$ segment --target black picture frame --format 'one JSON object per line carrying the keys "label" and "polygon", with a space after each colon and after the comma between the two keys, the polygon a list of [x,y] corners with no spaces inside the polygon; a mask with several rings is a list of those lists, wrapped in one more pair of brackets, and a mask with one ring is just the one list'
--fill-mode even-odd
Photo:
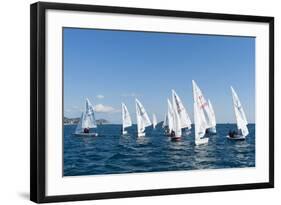
{"label": "black picture frame", "polygon": [[[270,188],[274,188],[274,18],[272,17],[210,13],[151,9],[118,7],[89,5],[57,3],[39,2],[31,5],[30,10],[30,199],[35,202],[39,203],[84,200],[91,200],[117,198],[178,194],[205,192],[240,190],[251,189]],[[45,162],[46,129],[45,125],[46,107],[46,95],[45,91],[46,85],[45,73],[46,75],[45,60],[45,28],[46,10],[50,9],[74,11],[99,12],[108,13],[133,14],[152,16],[163,16],[187,18],[227,20],[234,21],[261,22],[269,24],[269,116],[269,181],[261,183],[238,184],[213,186],[178,188],[151,190],[125,191],[119,192],[97,193],[51,196],[46,196],[46,183]]]}

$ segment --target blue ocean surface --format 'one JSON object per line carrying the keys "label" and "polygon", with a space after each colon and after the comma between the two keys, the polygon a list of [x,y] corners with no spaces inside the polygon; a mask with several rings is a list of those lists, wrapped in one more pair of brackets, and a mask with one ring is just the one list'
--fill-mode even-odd
{"label": "blue ocean surface", "polygon": [[192,128],[191,133],[182,137],[181,141],[175,142],[165,135],[163,130],[160,125],[154,130],[149,126],[146,130],[146,136],[141,138],[136,138],[136,126],[134,125],[128,129],[128,136],[121,136],[121,125],[105,124],[107,125],[99,125],[96,130],[100,135],[96,137],[81,137],[73,135],[76,125],[64,125],[63,172],[64,176],[95,175],[146,172],[173,171],[187,170],[210,169],[232,168],[255,167],[255,124],[248,124],[249,134],[245,141],[237,141],[226,139],[227,131],[236,129],[236,124],[217,124],[217,134],[209,137],[209,143],[203,145],[195,146],[194,141],[194,128]]}

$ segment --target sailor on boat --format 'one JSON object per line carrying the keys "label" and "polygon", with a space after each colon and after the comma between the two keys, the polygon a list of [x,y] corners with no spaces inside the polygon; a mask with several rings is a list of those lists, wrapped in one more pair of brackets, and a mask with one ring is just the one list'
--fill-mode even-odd
{"label": "sailor on boat", "polygon": [[229,133],[228,134],[230,138],[233,138],[235,134],[235,131],[229,130]]}
{"label": "sailor on boat", "polygon": [[90,129],[88,128],[84,128],[84,133],[89,133]]}
{"label": "sailor on boat", "polygon": [[173,138],[175,137],[175,133],[172,129],[170,136]]}
{"label": "sailor on boat", "polygon": [[170,135],[171,139],[171,141],[180,141],[181,139],[181,134],[180,136],[176,136],[176,132],[173,130],[172,130]]}
{"label": "sailor on boat", "polygon": [[238,132],[235,130],[231,131],[230,129],[229,134],[229,135],[232,139],[233,138],[237,135],[242,135],[242,132],[240,128],[238,131]]}

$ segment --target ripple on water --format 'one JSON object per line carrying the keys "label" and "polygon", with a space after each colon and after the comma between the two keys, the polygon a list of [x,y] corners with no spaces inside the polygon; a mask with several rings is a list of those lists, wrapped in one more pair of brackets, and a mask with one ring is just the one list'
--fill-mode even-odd
{"label": "ripple on water", "polygon": [[[142,138],[138,138],[134,135],[120,136],[121,125],[103,125],[98,128],[99,137],[79,137],[71,135],[75,131],[75,126],[65,126],[64,131],[64,175],[67,176],[128,173],[137,172],[171,171],[184,170],[212,169],[242,167],[255,167],[255,144],[254,125],[249,125],[250,134],[245,141],[232,141],[225,138],[226,134],[229,129],[235,128],[235,125],[229,124],[219,124],[217,127],[218,134],[210,137],[208,145],[194,146],[194,135],[193,131],[188,135],[183,136],[181,141],[176,142],[172,142],[169,137],[163,135],[161,128],[154,130],[148,128],[146,136]],[[135,133],[135,126],[129,128],[129,133]]]}

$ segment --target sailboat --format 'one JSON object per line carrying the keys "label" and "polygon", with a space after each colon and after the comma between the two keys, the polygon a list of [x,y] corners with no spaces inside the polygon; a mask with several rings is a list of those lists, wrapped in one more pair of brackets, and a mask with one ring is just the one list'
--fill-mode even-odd
{"label": "sailboat", "polygon": [[207,129],[207,133],[212,134],[216,134],[216,119],[213,107],[210,100],[208,100],[209,111],[208,115],[210,120],[210,125],[211,127]]}
{"label": "sailboat", "polygon": [[155,114],[153,114],[152,117],[152,123],[153,129],[155,129],[157,124],[157,119]]}
{"label": "sailboat", "polygon": [[168,104],[168,118],[169,132],[169,136],[171,136],[172,140],[175,141],[180,140],[182,136],[181,120],[179,115],[174,104],[171,104],[170,100],[169,99],[167,100]]}
{"label": "sailboat", "polygon": [[235,115],[237,123],[237,128],[238,132],[236,133],[232,133],[232,136],[228,135],[227,136],[228,139],[239,140],[244,140],[249,133],[247,125],[248,124],[244,110],[237,94],[233,88],[234,87],[231,87],[233,104]]}
{"label": "sailboat", "polygon": [[182,135],[182,120],[177,110],[176,104],[173,103],[173,131],[175,132],[174,135],[171,136],[173,141],[177,141],[181,139]]}
{"label": "sailboat", "polygon": [[146,127],[151,125],[151,122],[145,109],[141,103],[138,99],[135,99],[136,103],[136,110],[137,126],[137,136],[140,137],[145,136],[145,132],[144,132]]}
{"label": "sailboat", "polygon": [[126,135],[127,134],[127,130],[124,129],[133,125],[132,124],[132,123],[130,115],[128,110],[125,104],[123,102],[122,105],[122,135]]}
{"label": "sailboat", "polygon": [[180,124],[181,128],[186,130],[186,134],[190,134],[191,126],[191,121],[186,109],[183,105],[183,104],[180,98],[175,91],[175,90],[172,89],[172,98],[173,106],[175,111],[179,116],[180,120]]}
{"label": "sailboat", "polygon": [[177,112],[179,116],[180,120],[180,125],[182,129],[187,128],[187,129],[191,129],[191,121],[186,109],[183,105],[183,104],[180,98],[175,91],[176,90],[172,90],[172,100],[175,112]]}
{"label": "sailboat", "polygon": [[98,133],[92,132],[90,132],[90,128],[95,128],[97,127],[95,118],[94,113],[94,109],[92,105],[89,100],[90,99],[86,99],[86,101],[85,112],[82,112],[79,122],[77,126],[74,134],[80,136],[98,136]]}
{"label": "sailboat", "polygon": [[194,107],[194,114],[195,134],[195,144],[198,145],[208,143],[208,139],[206,136],[206,132],[207,128],[210,128],[210,123],[208,123],[207,114],[209,111],[209,107],[202,93],[202,92],[195,82],[196,81],[192,80],[193,89]]}

